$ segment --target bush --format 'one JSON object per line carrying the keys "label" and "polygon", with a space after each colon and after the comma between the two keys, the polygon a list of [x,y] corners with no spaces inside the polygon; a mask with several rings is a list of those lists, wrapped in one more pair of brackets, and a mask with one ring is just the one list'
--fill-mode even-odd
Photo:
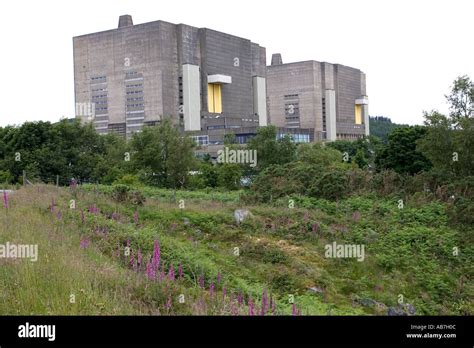
{"label": "bush", "polygon": [[113,186],[112,193],[111,192],[112,197],[115,201],[120,203],[122,202],[126,202],[128,199],[128,194],[130,190],[130,188],[126,185],[119,184]]}
{"label": "bush", "polygon": [[122,176],[120,178],[114,181],[113,185],[125,185],[131,187],[138,186],[141,184],[137,175],[127,174]]}
{"label": "bush", "polygon": [[128,200],[131,204],[141,206],[145,203],[146,199],[144,195],[139,191],[132,191],[128,196]]}
{"label": "bush", "polygon": [[337,200],[344,197],[346,195],[348,186],[348,179],[346,170],[338,168],[332,168],[322,176],[320,180],[316,181],[310,189],[313,196],[314,196],[331,200]]}

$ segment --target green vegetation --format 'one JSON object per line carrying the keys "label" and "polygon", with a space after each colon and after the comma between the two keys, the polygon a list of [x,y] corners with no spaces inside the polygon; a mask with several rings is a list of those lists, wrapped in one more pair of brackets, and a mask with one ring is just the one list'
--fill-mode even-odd
{"label": "green vegetation", "polygon": [[[303,314],[336,315],[387,314],[387,308],[397,306],[398,296],[402,293],[406,303],[412,304],[420,315],[473,314],[471,271],[470,267],[474,251],[472,247],[472,226],[455,227],[448,218],[449,204],[430,200],[430,194],[411,197],[400,210],[396,200],[365,196],[351,197],[337,202],[299,196],[293,198],[295,207],[291,210],[286,199],[274,201],[272,205],[247,205],[253,216],[241,224],[236,224],[232,213],[243,204],[234,193],[219,201],[211,193],[193,192],[200,196],[187,198],[190,192],[178,192],[185,203],[185,209],[179,209],[179,202],[173,203],[173,190],[143,188],[139,191],[148,198],[142,207],[126,201],[118,204],[110,187],[89,185],[73,190],[39,186],[19,190],[12,195],[9,209],[0,214],[0,224],[4,226],[1,241],[38,243],[40,257],[36,264],[27,260],[2,262],[0,284],[3,290],[0,313],[69,314],[193,314],[231,315],[231,293],[235,302],[240,292],[244,299],[237,313],[249,314],[249,301],[260,311],[263,295],[266,291],[276,304],[275,314],[292,314],[292,306],[288,302],[289,295],[294,295],[296,307]],[[353,259],[329,259],[324,257],[324,245],[334,242],[366,245],[364,263]],[[143,261],[139,269],[136,262],[139,249],[144,261],[151,258],[155,239],[160,242],[161,262],[166,280],[149,280]],[[70,209],[69,202],[78,196],[76,209]],[[173,281],[168,278],[171,266],[176,274]],[[76,304],[69,303],[71,293],[76,295]],[[131,256],[125,256],[124,251],[128,244]],[[185,304],[179,303],[181,293],[186,298]],[[182,278],[177,275],[180,264],[183,270]],[[239,256],[233,253],[239,247]],[[458,246],[459,254],[453,252]]]}
{"label": "green vegetation", "polygon": [[[0,259],[1,313],[16,314],[222,314],[383,314],[399,310],[400,294],[409,314],[447,314],[464,315],[473,313],[472,269],[474,229],[474,131],[472,84],[466,76],[455,81],[450,95],[451,111],[449,117],[434,111],[425,114],[425,126],[394,128],[385,141],[373,136],[350,142],[294,144],[288,136],[278,140],[274,126],[263,127],[247,146],[258,153],[257,167],[234,163],[213,163],[209,157],[199,158],[193,156],[194,143],[167,120],[134,135],[128,143],[115,135],[99,136],[91,127],[64,121],[57,123],[26,123],[19,127],[0,128],[0,177],[4,187],[21,188],[24,170],[33,184],[3,196],[3,207],[0,213],[0,242],[37,243],[40,249],[40,261]],[[332,243],[363,246],[366,256],[360,261],[352,257],[329,258],[325,248]],[[225,145],[237,149],[241,147],[229,135]],[[61,187],[39,184],[55,182],[58,174]],[[70,304],[71,293],[79,300]],[[293,295],[296,303],[288,303]]]}

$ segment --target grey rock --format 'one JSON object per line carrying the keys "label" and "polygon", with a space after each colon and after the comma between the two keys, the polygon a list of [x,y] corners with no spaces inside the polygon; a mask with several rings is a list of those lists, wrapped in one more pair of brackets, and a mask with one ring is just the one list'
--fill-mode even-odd
{"label": "grey rock", "polygon": [[413,305],[408,303],[408,304],[405,305],[405,309],[408,313],[408,314],[412,315],[416,314],[416,310],[414,306]]}
{"label": "grey rock", "polygon": [[407,314],[403,309],[395,307],[389,307],[387,313],[388,316],[406,316]]}
{"label": "grey rock", "polygon": [[324,290],[320,288],[316,287],[311,287],[307,290],[310,292],[317,294],[324,294]]}
{"label": "grey rock", "polygon": [[252,215],[250,211],[245,209],[239,209],[234,211],[234,217],[236,221],[237,224],[240,224],[249,218],[253,216]]}
{"label": "grey rock", "polygon": [[378,303],[374,300],[369,298],[362,298],[364,299],[359,299],[358,301],[362,306],[367,307],[373,307]]}

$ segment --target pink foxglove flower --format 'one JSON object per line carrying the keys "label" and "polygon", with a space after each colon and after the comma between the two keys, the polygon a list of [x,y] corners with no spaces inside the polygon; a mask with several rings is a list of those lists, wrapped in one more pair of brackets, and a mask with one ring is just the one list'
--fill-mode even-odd
{"label": "pink foxglove flower", "polygon": [[265,288],[263,291],[262,298],[262,302],[261,315],[265,315],[268,308],[268,296],[267,291]]}
{"label": "pink foxglove flower", "polygon": [[239,292],[238,295],[237,300],[240,307],[243,303],[243,296],[241,292]]}
{"label": "pink foxglove flower", "polygon": [[152,266],[154,267],[155,271],[159,269],[158,268],[160,264],[160,257],[161,255],[159,241],[156,240],[154,243],[154,248],[152,262]]}
{"label": "pink foxglove flower", "polygon": [[7,210],[9,206],[9,200],[8,193],[5,189],[3,192],[3,200],[4,206]]}
{"label": "pink foxglove flower", "polygon": [[80,241],[80,247],[83,249],[85,249],[89,247],[90,241],[87,237],[86,238],[82,238]]}
{"label": "pink foxglove flower", "polygon": [[249,314],[250,316],[254,316],[254,304],[252,298],[250,297],[248,302],[249,310]]}
{"label": "pink foxglove flower", "polygon": [[214,289],[215,287],[213,281],[210,286],[209,292],[210,294],[211,300],[213,297],[214,293]]}
{"label": "pink foxglove flower", "polygon": [[173,280],[174,282],[175,276],[173,264],[172,266],[171,264],[168,274],[169,279]]}
{"label": "pink foxglove flower", "polygon": [[130,265],[134,270],[136,266],[135,265],[135,259],[133,250],[131,250],[130,255]]}
{"label": "pink foxglove flower", "polygon": [[142,254],[140,249],[138,250],[137,259],[137,266],[138,270],[140,270],[142,262]]}

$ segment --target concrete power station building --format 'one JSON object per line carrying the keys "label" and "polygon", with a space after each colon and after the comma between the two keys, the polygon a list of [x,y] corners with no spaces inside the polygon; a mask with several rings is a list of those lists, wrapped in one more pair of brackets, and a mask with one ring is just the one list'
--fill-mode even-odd
{"label": "concrete power station building", "polygon": [[352,139],[368,133],[368,116],[364,74],[356,69],[326,63],[310,62],[282,64],[280,55],[274,55],[271,66],[266,66],[266,49],[249,40],[205,28],[200,28],[160,21],[134,25],[130,15],[120,16],[117,29],[73,37],[76,116],[87,122],[93,122],[95,128],[101,135],[112,131],[128,137],[145,126],[158,124],[163,117],[169,117],[202,146],[212,152],[223,144],[225,134],[234,133],[238,143],[244,143],[255,134],[259,126],[270,124],[277,126],[278,136],[291,135],[297,142],[308,142],[318,140]]}
{"label": "concrete power station building", "polygon": [[369,134],[368,99],[366,95],[366,83],[365,74],[359,70],[338,64],[323,63],[311,61],[283,64],[281,54],[273,54],[271,65],[267,67],[267,92],[270,118],[272,124],[283,127],[300,128],[310,128],[314,130],[314,137],[315,141],[343,139],[356,139]]}

